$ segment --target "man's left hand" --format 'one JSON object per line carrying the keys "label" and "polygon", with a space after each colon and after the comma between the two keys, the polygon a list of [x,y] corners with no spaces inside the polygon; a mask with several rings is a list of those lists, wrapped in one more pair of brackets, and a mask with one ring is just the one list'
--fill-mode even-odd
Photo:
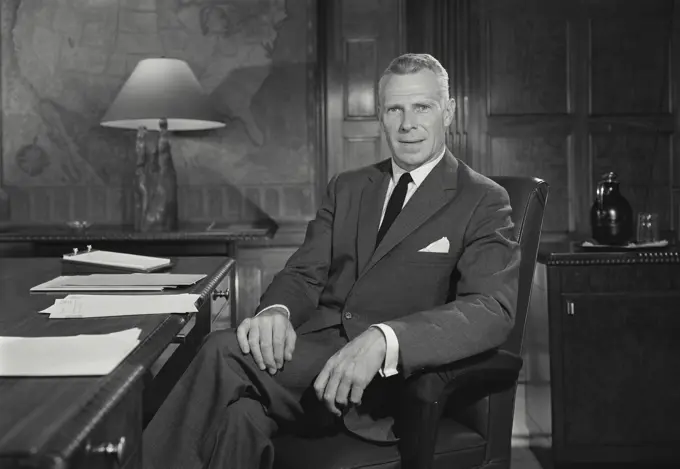
{"label": "man's left hand", "polygon": [[342,413],[338,406],[346,407],[349,401],[357,406],[360,402],[364,391],[384,362],[386,351],[386,342],[383,334],[378,328],[369,328],[338,351],[329,359],[315,380],[314,387],[317,397],[325,403],[327,408],[336,415],[341,417]]}

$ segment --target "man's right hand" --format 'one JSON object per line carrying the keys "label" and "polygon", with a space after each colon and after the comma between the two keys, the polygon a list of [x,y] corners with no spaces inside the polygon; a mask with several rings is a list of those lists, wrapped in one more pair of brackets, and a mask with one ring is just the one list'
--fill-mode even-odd
{"label": "man's right hand", "polygon": [[240,348],[244,354],[250,353],[261,370],[267,369],[272,375],[282,368],[285,361],[292,360],[296,339],[296,334],[285,309],[274,307],[262,312],[254,317],[244,319],[237,329],[237,337]]}

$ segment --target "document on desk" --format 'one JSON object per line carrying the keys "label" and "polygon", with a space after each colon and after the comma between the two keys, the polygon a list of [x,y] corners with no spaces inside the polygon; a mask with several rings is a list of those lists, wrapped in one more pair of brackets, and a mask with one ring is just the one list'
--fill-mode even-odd
{"label": "document on desk", "polygon": [[87,318],[161,314],[184,313],[198,312],[195,303],[200,295],[184,293],[185,294],[151,295],[140,294],[136,295],[68,295],[62,299],[56,299],[54,304],[39,312],[49,314],[49,318]]}
{"label": "document on desk", "polygon": [[133,328],[114,333],[55,337],[0,337],[0,376],[103,376],[114,370],[139,343],[140,328]]}
{"label": "document on desk", "polygon": [[31,292],[78,291],[159,291],[173,288],[191,286],[204,278],[206,274],[180,274],[158,273],[134,273],[130,274],[99,274],[64,276],[60,276],[30,288]]}
{"label": "document on desk", "polygon": [[120,268],[146,271],[156,269],[170,265],[170,259],[107,251],[97,250],[92,250],[80,253],[63,255],[63,259],[66,261],[78,262],[90,264],[120,267]]}

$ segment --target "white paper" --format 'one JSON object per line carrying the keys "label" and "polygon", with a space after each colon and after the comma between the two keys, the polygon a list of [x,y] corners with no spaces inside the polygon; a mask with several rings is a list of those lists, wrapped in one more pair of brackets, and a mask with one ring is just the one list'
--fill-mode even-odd
{"label": "white paper", "polygon": [[171,259],[137,255],[125,253],[121,253],[109,251],[96,250],[73,255],[74,254],[65,254],[63,257],[64,259],[101,265],[105,265],[142,270],[148,270],[168,265]]}
{"label": "white paper", "polygon": [[30,290],[34,292],[161,292],[167,288],[173,288],[175,287],[148,286],[51,286],[43,287],[39,285]]}
{"label": "white paper", "polygon": [[200,295],[187,293],[171,295],[69,295],[62,299],[56,299],[54,304],[40,312],[48,313],[50,319],[57,318],[80,318],[113,317],[135,315],[165,314],[198,312],[195,303]]}
{"label": "white paper", "polygon": [[135,328],[108,334],[29,338],[21,337],[0,337],[0,376],[101,376],[110,373],[138,345],[141,329]]}
{"label": "white paper", "polygon": [[205,277],[205,274],[179,274],[157,273],[134,273],[130,274],[100,274],[61,276],[35,286],[29,290],[34,291],[118,291],[122,290],[139,291],[158,291],[168,288],[193,285]]}
{"label": "white paper", "polygon": [[186,286],[194,284],[205,277],[205,274],[182,274],[160,273],[131,273],[129,274],[97,274],[66,276],[61,277],[63,285],[71,285],[124,286],[128,285],[141,286]]}

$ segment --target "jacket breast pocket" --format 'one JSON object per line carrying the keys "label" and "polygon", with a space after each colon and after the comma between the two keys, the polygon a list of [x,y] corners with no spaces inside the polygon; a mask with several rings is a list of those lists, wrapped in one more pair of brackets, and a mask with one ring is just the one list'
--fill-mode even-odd
{"label": "jacket breast pocket", "polygon": [[422,265],[436,267],[454,266],[456,262],[456,258],[449,253],[418,252],[408,256],[404,256],[399,261],[405,265]]}

